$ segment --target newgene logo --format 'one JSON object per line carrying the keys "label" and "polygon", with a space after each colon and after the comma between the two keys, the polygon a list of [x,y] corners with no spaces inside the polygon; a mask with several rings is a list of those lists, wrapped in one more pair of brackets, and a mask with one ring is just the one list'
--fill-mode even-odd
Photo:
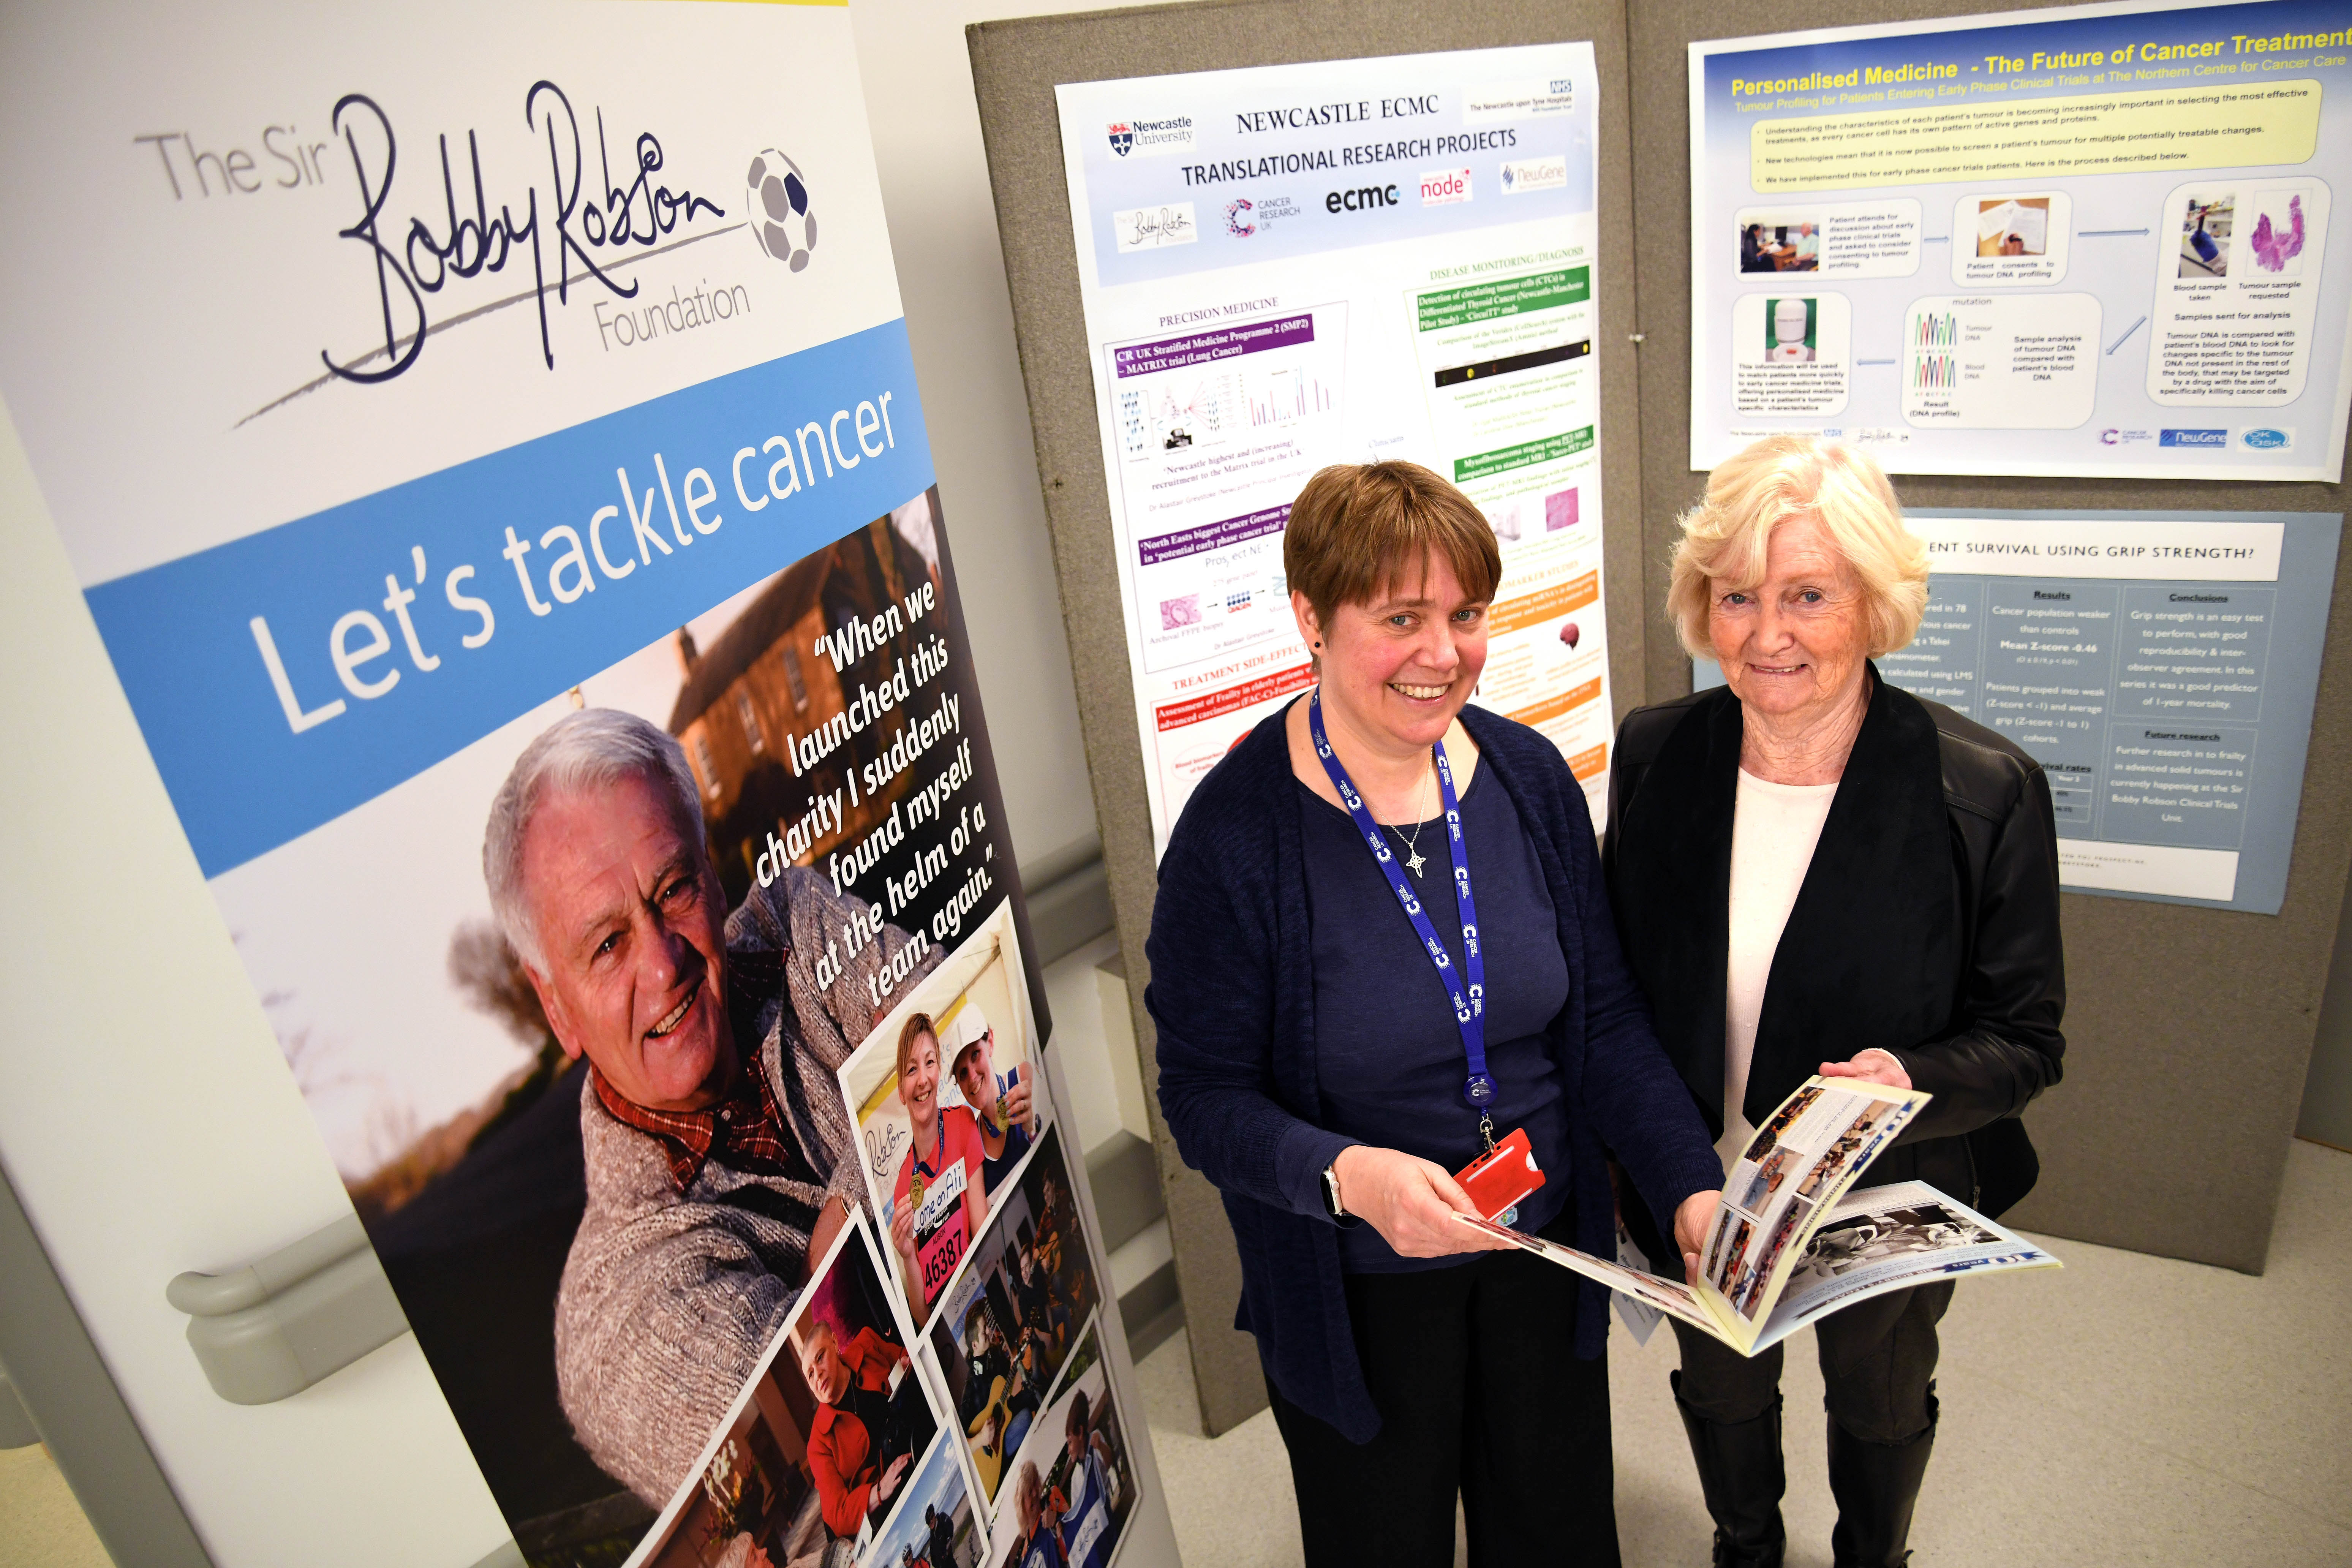
{"label": "newgene logo", "polygon": [[2168,448],[2220,448],[2228,446],[2228,432],[2224,429],[2163,428],[2159,435],[2159,447]]}
{"label": "newgene logo", "polygon": [[1567,182],[1567,158],[1563,155],[1539,159],[1506,161],[1500,165],[1499,179],[1503,194],[1507,195],[1536,191],[1565,188]]}

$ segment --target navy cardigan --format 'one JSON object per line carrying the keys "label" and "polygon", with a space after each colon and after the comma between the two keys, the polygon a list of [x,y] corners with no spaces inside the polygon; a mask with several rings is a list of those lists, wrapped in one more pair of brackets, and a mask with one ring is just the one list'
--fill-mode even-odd
{"label": "navy cardigan", "polygon": [[[1181,1156],[1221,1190],[1239,1251],[1244,1290],[1235,1325],[1255,1334],[1265,1369],[1287,1399],[1361,1444],[1381,1426],[1357,1361],[1335,1227],[1321,1204],[1320,1171],[1349,1140],[1320,1128],[1302,803],[1294,786],[1283,711],[1260,722],[1202,782],[1176,824],[1161,864],[1148,954],[1147,1005],[1158,1027],[1159,1102]],[[1690,1095],[1654,1037],[1648,1006],[1621,956],[1584,793],[1549,739],[1514,721],[1470,706],[1460,720],[1515,804],[1543,869],[1570,977],[1569,1002],[1550,1028],[1570,1114],[1576,1246],[1604,1258],[1614,1258],[1614,1211],[1604,1149],[1614,1152],[1667,1236],[1676,1209],[1693,1193],[1719,1188],[1723,1172]],[[1607,1334],[1606,1289],[1585,1283],[1574,1328],[1577,1354],[1598,1357]]]}

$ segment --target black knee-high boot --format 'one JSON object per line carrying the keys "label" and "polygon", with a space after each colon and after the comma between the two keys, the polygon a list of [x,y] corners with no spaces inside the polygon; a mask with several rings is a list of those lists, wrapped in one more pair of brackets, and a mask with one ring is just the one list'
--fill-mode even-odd
{"label": "black knee-high boot", "polygon": [[1840,1512],[1832,1535],[1833,1560],[1838,1568],[1901,1568],[1910,1555],[1906,1544],[1917,1497],[1932,1449],[1939,1406],[1932,1389],[1927,1397],[1928,1426],[1899,1445],[1876,1443],[1853,1436],[1830,1417],[1828,1449],[1829,1481]]}
{"label": "black knee-high boot", "polygon": [[1716,1568],[1781,1568],[1786,1539],[1780,1506],[1786,1487],[1781,1446],[1781,1401],[1777,1393],[1769,1408],[1746,1423],[1724,1424],[1708,1420],[1682,1401],[1679,1394],[1680,1373],[1669,1374],[1675,1399],[1698,1471],[1706,1503],[1715,1526],[1713,1561]]}

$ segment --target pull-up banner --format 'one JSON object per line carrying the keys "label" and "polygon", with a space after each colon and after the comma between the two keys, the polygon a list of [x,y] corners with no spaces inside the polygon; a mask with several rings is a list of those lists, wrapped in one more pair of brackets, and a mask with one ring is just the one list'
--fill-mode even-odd
{"label": "pull-up banner", "polygon": [[[486,10],[429,0],[391,15],[349,4],[19,7],[0,50],[0,205],[39,224],[0,258],[0,390],[164,784],[301,1090],[488,1483],[531,1563],[971,1562],[993,1537],[1051,1528],[1072,1562],[1108,1563],[1150,1471],[1114,1366],[1118,1305],[1079,1203],[1085,1170],[1051,1092],[1035,973],[901,316],[845,9],[521,1]],[[1050,1518],[1025,1525],[1011,1500],[1044,1494]]]}

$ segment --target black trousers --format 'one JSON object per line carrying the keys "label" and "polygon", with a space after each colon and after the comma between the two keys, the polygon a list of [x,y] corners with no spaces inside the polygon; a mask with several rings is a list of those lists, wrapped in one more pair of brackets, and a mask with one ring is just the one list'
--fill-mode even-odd
{"label": "black trousers", "polygon": [[[1951,1300],[1955,1283],[1947,1280],[1880,1296],[1831,1313],[1813,1324],[1829,1414],[1853,1436],[1889,1445],[1907,1441],[1928,1426],[1927,1402],[1939,1353],[1937,1325]],[[1674,1322],[1681,1355],[1680,1398],[1698,1414],[1719,1424],[1737,1425],[1761,1415],[1780,1390],[1784,1345],[1776,1345],[1752,1358],[1743,1358],[1706,1334]],[[1685,1276],[1676,1247],[1660,1237],[1652,1215],[1620,1175],[1621,1215],[1629,1232],[1659,1273],[1680,1281]]]}
{"label": "black trousers", "polygon": [[[1822,1317],[1813,1325],[1829,1415],[1851,1436],[1877,1444],[1901,1444],[1928,1426],[1927,1400],[1939,1351],[1937,1325],[1951,1300],[1955,1283],[1947,1280],[1866,1300]],[[1681,1351],[1680,1398],[1707,1420],[1732,1426],[1763,1415],[1779,1393],[1784,1345],[1778,1344],[1752,1358],[1744,1358],[1708,1336],[1677,1321],[1673,1323]]]}
{"label": "black trousers", "polygon": [[1269,1396],[1290,1460],[1308,1568],[1445,1568],[1454,1562],[1455,1496],[1461,1497],[1472,1565],[1572,1564],[1612,1568],[1621,1562],[1614,1517],[1607,1360],[1579,1361],[1572,1347],[1579,1277],[1528,1254],[1493,1252],[1453,1268],[1401,1274],[1349,1276],[1346,1291],[1360,1359],[1382,1428],[1360,1447],[1288,1402],[1269,1379]]}

